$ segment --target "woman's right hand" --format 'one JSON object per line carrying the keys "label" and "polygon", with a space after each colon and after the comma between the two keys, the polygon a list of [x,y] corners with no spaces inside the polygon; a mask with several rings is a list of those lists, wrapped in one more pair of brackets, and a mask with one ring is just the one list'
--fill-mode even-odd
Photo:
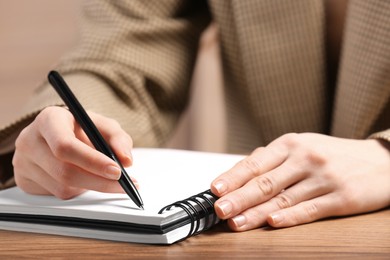
{"label": "woman's right hand", "polygon": [[[16,184],[27,193],[53,195],[62,199],[68,199],[78,195],[87,190],[94,190],[102,192],[124,193],[118,182],[121,172],[120,167],[111,159],[94,148],[84,132],[67,109],[60,107],[48,107],[43,110],[30,125],[21,132],[15,143],[15,153],[13,159],[14,173]],[[129,167],[132,163],[131,149],[132,145],[132,139],[120,126],[116,121],[95,113],[88,113],[101,133],[118,157],[124,167]]]}

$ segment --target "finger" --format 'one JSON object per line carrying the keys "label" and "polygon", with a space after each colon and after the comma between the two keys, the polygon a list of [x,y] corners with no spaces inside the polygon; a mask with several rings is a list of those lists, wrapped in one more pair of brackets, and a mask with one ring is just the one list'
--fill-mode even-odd
{"label": "finger", "polygon": [[278,194],[284,189],[292,185],[305,178],[306,173],[298,168],[294,168],[289,165],[291,164],[287,162],[264,174],[254,178],[242,187],[223,196],[215,204],[215,209],[218,216],[223,219],[227,219],[232,217],[249,208],[251,208],[268,200]]}
{"label": "finger", "polygon": [[342,204],[336,194],[332,193],[324,196],[318,197],[314,199],[302,202],[294,206],[271,213],[268,217],[267,220],[269,224],[274,227],[288,227],[312,222],[321,219],[328,217],[337,215],[338,208],[342,207]]}
{"label": "finger", "polygon": [[241,231],[248,230],[263,226],[267,223],[267,219],[272,212],[275,212],[281,209],[292,207],[304,201],[318,197],[328,193],[332,190],[331,186],[321,183],[314,179],[305,179],[305,180],[294,185],[283,191],[271,199],[263,203],[248,209],[229,219],[228,223],[231,229],[237,231]]}
{"label": "finger", "polygon": [[40,194],[42,195],[51,194],[61,199],[68,199],[74,197],[83,193],[86,189],[90,190],[94,190],[102,192],[119,193],[125,193],[117,181],[108,180],[94,175],[90,175],[77,168],[72,169],[72,167],[63,167],[67,169],[59,172],[49,174],[36,164],[30,164],[27,170],[31,173],[25,177],[27,178],[19,178],[18,185],[27,192],[33,194]]}
{"label": "finger", "polygon": [[122,193],[124,192],[118,181],[114,180],[109,180],[105,178],[85,172],[83,169],[69,165],[63,165],[59,167],[58,171],[51,173],[61,186],[61,189],[69,187],[80,188],[89,190],[93,190],[101,192],[112,193]]}
{"label": "finger", "polygon": [[[113,193],[124,192],[117,181],[112,179],[108,179],[99,175],[91,174],[92,173],[72,164],[58,160],[50,151],[47,146],[41,146],[38,158],[45,158],[41,160],[37,159],[36,163],[42,167],[43,173],[34,177],[38,183],[42,182],[47,189],[58,197],[69,197],[68,193],[71,192],[70,188],[79,188],[99,191],[104,192],[111,192]],[[56,184],[50,183],[49,181],[45,181],[46,178],[55,180]],[[37,169],[36,172],[40,172]],[[52,178],[48,178],[49,175]]]}
{"label": "finger", "polygon": [[286,159],[288,155],[288,150],[281,145],[272,145],[268,147],[262,147],[258,148],[250,155],[236,164],[233,168],[226,172],[221,175],[212,182],[211,187],[212,192],[217,196],[221,197],[232,191],[237,189],[241,187],[250,180],[271,170],[282,164]]}
{"label": "finger", "polygon": [[107,118],[97,114],[91,112],[91,115],[96,123],[97,126],[103,137],[108,143],[123,165],[127,167],[131,166],[133,160],[131,151],[133,144],[131,137],[122,129],[119,123],[115,120]]}
{"label": "finger", "polygon": [[29,179],[23,178],[24,179],[20,179],[17,183],[17,186],[21,188],[24,192],[35,195],[53,195],[52,193],[42,187],[42,186],[35,182]]}
{"label": "finger", "polygon": [[60,185],[53,177],[48,174],[41,168],[35,164],[25,160],[22,160],[18,162],[16,170],[19,172],[28,173],[30,174],[16,174],[15,177],[16,184],[27,193],[38,195],[54,195],[59,198],[64,199],[68,199],[78,195],[82,193],[85,190],[83,189],[71,187],[65,187],[64,185]]}
{"label": "finger", "polygon": [[[116,182],[110,182],[108,185],[105,181],[90,175],[89,171],[76,166],[61,160],[55,157],[44,139],[37,134],[32,133],[35,128],[28,128],[22,136],[23,141],[19,141],[19,146],[18,153],[22,151],[24,152],[24,157],[28,159],[41,167],[45,173],[40,176],[30,176],[36,178],[40,177],[38,183],[43,183],[45,188],[50,190],[50,193],[57,194],[57,197],[69,197],[68,193],[73,193],[68,189],[79,187],[79,188],[96,190],[104,192],[124,192]],[[54,185],[53,183],[45,183],[45,178],[49,178],[50,175],[58,184]],[[111,175],[106,176],[102,175],[110,180],[116,180],[116,178]],[[138,186],[137,181],[132,178],[135,185]],[[32,147],[39,147],[39,149],[32,149]],[[55,188],[57,185],[61,185],[61,187]],[[22,175],[26,173],[21,172]]]}
{"label": "finger", "polygon": [[[108,138],[106,133],[101,131],[102,136],[114,153],[124,168],[125,167],[129,167],[132,165],[133,159],[131,151],[132,145],[132,140],[130,136],[126,134],[122,131],[120,135],[116,134]],[[84,143],[91,147],[91,148],[96,149],[90,141],[84,131],[80,127],[80,131],[76,131],[76,137]]]}
{"label": "finger", "polygon": [[[32,175],[34,174],[33,169],[30,167],[23,167],[21,162],[18,161],[18,153],[15,153],[14,158],[14,162],[17,161],[19,162],[15,163],[14,164],[14,173],[15,181],[16,185],[22,189],[24,191],[31,194],[40,195],[50,195],[53,193],[51,193],[41,185],[37,183],[31,179]],[[29,178],[26,177],[26,175],[20,174],[18,173],[22,172],[26,172],[25,168],[28,168],[31,174],[27,176],[31,177]]]}
{"label": "finger", "polygon": [[[37,117],[37,126],[40,134],[50,148],[51,153],[59,160],[70,163],[87,171],[99,176],[111,179],[119,179],[121,172],[121,170],[117,164],[112,159],[92,148],[75,137],[74,131],[73,127],[75,123],[73,118],[67,110],[61,108],[54,108],[50,110],[46,110]],[[49,124],[45,123],[49,120],[56,120]],[[57,112],[54,115],[53,112]],[[63,111],[58,111],[60,109]]]}
{"label": "finger", "polygon": [[[44,170],[35,176],[34,180],[42,185],[57,197],[63,199],[67,199],[75,196],[80,194],[86,190],[93,190],[101,192],[114,193],[122,193],[124,192],[118,181],[113,180],[109,180],[85,171],[82,169],[69,164],[57,163],[57,170],[54,170],[48,174]],[[49,174],[51,178],[47,178]]]}

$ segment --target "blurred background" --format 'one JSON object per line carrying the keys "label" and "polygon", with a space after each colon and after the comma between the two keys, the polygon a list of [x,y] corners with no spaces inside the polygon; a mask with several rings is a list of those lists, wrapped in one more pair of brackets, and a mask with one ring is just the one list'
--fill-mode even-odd
{"label": "blurred background", "polygon": [[77,23],[79,8],[79,1],[73,0],[58,0],[54,1],[46,0],[36,0],[32,1],[24,0],[0,0],[0,80],[1,96],[0,109],[1,113],[0,120],[1,125],[8,122],[12,119],[17,109],[28,97],[33,90],[44,78],[51,67],[62,54],[70,49],[76,42],[78,37],[77,30]]}
{"label": "blurred background", "polygon": [[[9,123],[15,118],[19,109],[28,98],[36,87],[45,79],[48,72],[62,55],[70,50],[77,42],[79,37],[78,30],[79,15],[82,0],[0,0],[0,128]],[[224,131],[224,114],[221,88],[222,84],[219,57],[219,49],[216,30],[215,26],[211,26],[204,33],[202,37],[197,61],[191,86],[192,92],[192,98],[190,104],[177,129],[167,147],[216,152],[225,152]]]}

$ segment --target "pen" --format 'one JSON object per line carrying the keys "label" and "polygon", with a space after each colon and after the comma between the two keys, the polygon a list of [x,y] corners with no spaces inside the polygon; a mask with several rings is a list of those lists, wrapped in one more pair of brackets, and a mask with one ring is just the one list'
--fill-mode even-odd
{"label": "pen", "polygon": [[97,150],[101,152],[112,159],[120,166],[121,170],[121,175],[118,181],[124,190],[133,201],[139,208],[143,209],[143,203],[141,198],[134,184],[131,180],[123,166],[117,157],[109,146],[105,141],[103,137],[88,115],[68,86],[60,74],[56,71],[50,71],[48,75],[48,79],[50,83],[54,88],[65,103],[90,140]]}

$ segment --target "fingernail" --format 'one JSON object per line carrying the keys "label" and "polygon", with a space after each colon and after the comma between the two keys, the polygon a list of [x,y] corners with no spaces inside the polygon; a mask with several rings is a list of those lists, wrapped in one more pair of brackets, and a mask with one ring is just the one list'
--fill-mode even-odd
{"label": "fingernail", "polygon": [[125,150],[124,154],[126,157],[129,163],[129,166],[131,166],[133,161],[133,159],[132,155],[130,151]]}
{"label": "fingernail", "polygon": [[133,160],[133,157],[131,151],[126,151],[126,155],[132,164]]}
{"label": "fingernail", "polygon": [[227,189],[227,184],[226,186],[225,182],[221,181],[219,181],[214,184],[214,188],[216,189],[219,194],[220,195],[224,193]]}
{"label": "fingernail", "polygon": [[133,183],[136,187],[138,190],[139,188],[139,184],[137,180],[135,178],[131,177],[131,179]]}
{"label": "fingernail", "polygon": [[104,175],[108,178],[110,179],[117,180],[120,178],[121,173],[121,169],[118,167],[110,165],[110,166],[107,167]]}
{"label": "fingernail", "polygon": [[234,223],[237,228],[238,226],[238,228],[243,226],[244,224],[245,226],[246,221],[247,221],[245,216],[243,215],[238,215],[234,217],[233,216],[232,220]]}
{"label": "fingernail", "polygon": [[222,212],[225,217],[229,215],[231,213],[232,209],[232,204],[228,201],[224,201],[220,203],[219,202],[218,206]]}
{"label": "fingernail", "polygon": [[276,214],[271,214],[270,216],[274,225],[276,225],[282,222],[283,222],[284,218],[282,214],[274,213]]}

